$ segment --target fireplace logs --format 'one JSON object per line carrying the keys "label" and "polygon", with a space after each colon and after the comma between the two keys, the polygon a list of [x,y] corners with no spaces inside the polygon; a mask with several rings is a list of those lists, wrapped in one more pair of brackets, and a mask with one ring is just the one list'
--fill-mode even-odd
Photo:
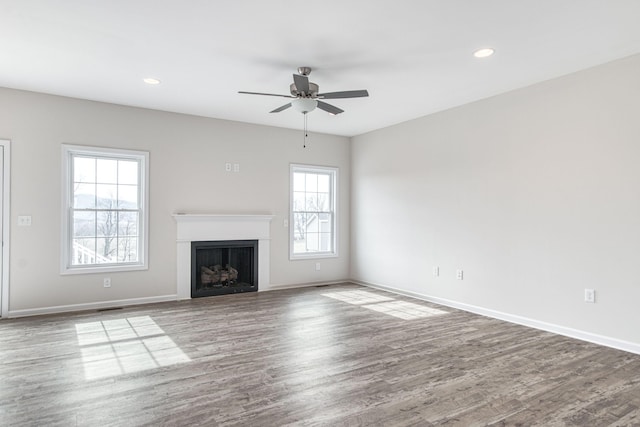
{"label": "fireplace logs", "polygon": [[204,285],[213,285],[228,286],[236,283],[238,276],[238,270],[235,269],[228,264],[225,265],[227,266],[223,269],[221,265],[209,266],[211,267],[203,266],[201,268],[201,283]]}

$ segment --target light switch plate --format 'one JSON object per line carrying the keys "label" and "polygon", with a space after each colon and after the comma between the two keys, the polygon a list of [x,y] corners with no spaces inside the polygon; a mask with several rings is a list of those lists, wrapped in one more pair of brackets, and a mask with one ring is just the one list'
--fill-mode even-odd
{"label": "light switch plate", "polygon": [[588,303],[595,303],[595,290],[591,289],[585,289],[584,292],[584,301]]}

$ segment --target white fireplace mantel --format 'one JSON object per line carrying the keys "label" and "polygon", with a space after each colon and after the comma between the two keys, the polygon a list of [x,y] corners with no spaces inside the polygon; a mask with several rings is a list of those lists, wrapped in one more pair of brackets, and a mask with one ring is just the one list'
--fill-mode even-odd
{"label": "white fireplace mantel", "polygon": [[173,214],[177,224],[177,299],[191,299],[191,243],[195,241],[249,240],[258,240],[258,288],[268,288],[270,277],[269,267],[270,259],[270,223],[273,217],[272,215],[250,215],[210,214]]}

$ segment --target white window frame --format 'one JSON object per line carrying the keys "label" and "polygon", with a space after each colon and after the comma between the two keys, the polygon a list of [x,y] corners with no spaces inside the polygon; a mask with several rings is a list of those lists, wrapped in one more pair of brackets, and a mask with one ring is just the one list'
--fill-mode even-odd
{"label": "white window frame", "polygon": [[[149,204],[149,152],[141,151],[62,144],[62,208],[61,247],[61,274],[81,274],[148,270]],[[138,240],[139,261],[134,263],[125,263],[78,265],[71,265],[72,239],[71,235],[73,228],[71,223],[72,219],[71,211],[73,206],[73,164],[72,160],[75,155],[80,155],[92,157],[110,158],[122,160],[138,160],[140,165],[139,175],[140,207],[139,241]]]}
{"label": "white window frame", "polygon": [[[290,164],[290,191],[289,226],[289,256],[290,260],[318,259],[325,258],[333,258],[338,257],[338,193],[339,170],[335,167],[306,165],[300,164]],[[295,223],[294,218],[294,172],[329,174],[331,178],[330,186],[331,190],[330,205],[332,237],[331,251],[298,253],[294,252]]]}

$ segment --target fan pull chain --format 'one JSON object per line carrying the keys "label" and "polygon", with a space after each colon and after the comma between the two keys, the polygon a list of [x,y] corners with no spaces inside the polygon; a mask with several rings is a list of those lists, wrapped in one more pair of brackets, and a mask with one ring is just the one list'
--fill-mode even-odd
{"label": "fan pull chain", "polygon": [[308,123],[307,112],[303,113],[304,119],[304,131],[303,148],[306,148],[307,144],[308,134]]}

